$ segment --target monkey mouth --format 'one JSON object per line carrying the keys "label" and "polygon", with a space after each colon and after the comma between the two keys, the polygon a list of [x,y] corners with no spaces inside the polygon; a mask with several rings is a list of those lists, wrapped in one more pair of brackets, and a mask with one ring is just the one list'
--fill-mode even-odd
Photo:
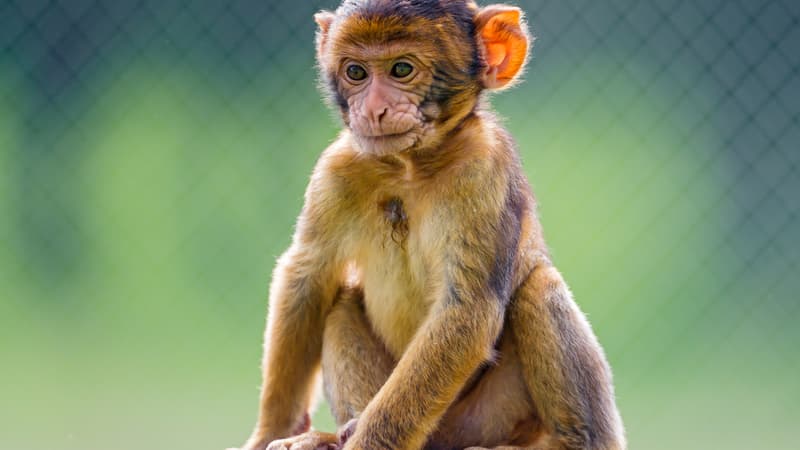
{"label": "monkey mouth", "polygon": [[410,129],[403,132],[395,133],[373,134],[374,135],[366,134],[362,134],[359,136],[363,139],[370,141],[377,141],[390,140],[400,138],[405,136],[409,134],[412,130]]}
{"label": "monkey mouth", "polygon": [[387,154],[405,150],[415,145],[416,139],[412,129],[398,133],[387,133],[378,135],[360,134],[356,134],[357,140],[360,144],[360,147],[370,153],[379,154]]}

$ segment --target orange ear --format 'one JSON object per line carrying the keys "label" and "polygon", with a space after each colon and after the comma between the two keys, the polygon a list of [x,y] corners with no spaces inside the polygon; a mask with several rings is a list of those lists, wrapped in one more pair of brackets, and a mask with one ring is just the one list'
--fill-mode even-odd
{"label": "orange ear", "polygon": [[328,11],[320,11],[314,15],[314,19],[318,26],[318,30],[316,38],[317,51],[317,55],[321,62],[324,48],[330,27],[335,18],[335,14]]}
{"label": "orange ear", "polygon": [[483,53],[487,68],[482,77],[485,87],[492,89],[500,89],[508,86],[520,72],[526,60],[529,41],[526,30],[522,22],[522,11],[518,8],[505,5],[490,5],[480,10],[475,19],[479,40],[483,47]]}

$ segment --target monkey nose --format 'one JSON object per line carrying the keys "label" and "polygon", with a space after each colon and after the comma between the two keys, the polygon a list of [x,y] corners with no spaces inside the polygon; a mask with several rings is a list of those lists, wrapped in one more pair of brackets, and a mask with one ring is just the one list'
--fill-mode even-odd
{"label": "monkey nose", "polygon": [[366,111],[370,121],[371,121],[373,126],[380,126],[388,111],[388,106],[384,99],[380,98],[375,98],[376,96],[370,96],[367,102],[366,107]]}
{"label": "monkey nose", "polygon": [[366,114],[368,117],[373,127],[377,127],[381,125],[382,122],[388,113],[389,105],[386,98],[386,88],[376,80],[370,87],[364,105]]}
{"label": "monkey nose", "polygon": [[374,109],[372,112],[373,122],[377,125],[381,125],[382,121],[386,115],[389,108],[385,106]]}

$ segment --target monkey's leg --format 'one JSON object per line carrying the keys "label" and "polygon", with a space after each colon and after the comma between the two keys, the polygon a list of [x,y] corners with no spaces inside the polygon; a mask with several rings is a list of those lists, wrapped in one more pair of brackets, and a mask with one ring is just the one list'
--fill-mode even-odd
{"label": "monkey's leg", "polygon": [[342,290],[332,310],[327,318],[323,338],[322,364],[324,387],[325,393],[337,425],[341,427],[357,417],[379,390],[392,372],[395,362],[380,340],[373,332],[363,309],[363,295],[360,289],[350,288]]}
{"label": "monkey's leg", "polygon": [[254,431],[241,450],[263,450],[274,440],[300,434],[308,430],[310,426],[308,410],[314,393],[320,365],[324,322],[336,293],[335,274],[339,267],[328,262],[319,246],[304,242],[301,236],[280,259],[274,272],[270,292],[270,308],[264,346],[262,390],[259,405],[259,417]]}
{"label": "monkey's leg", "polygon": [[390,374],[394,365],[394,361],[372,330],[363,311],[362,294],[359,289],[347,288],[341,290],[330,313],[326,319],[323,337],[322,358],[322,367],[325,393],[340,431],[335,434],[313,431],[270,443],[266,450],[330,450],[338,448],[354,432],[358,415],[378,391]]}
{"label": "monkey's leg", "polygon": [[611,374],[603,352],[588,322],[573,300],[570,291],[557,270],[551,266],[543,265],[536,268],[519,289],[510,307],[510,318],[525,380],[542,422],[550,434],[550,442],[543,448],[554,449],[621,450],[626,448],[622,422],[615,405]]}

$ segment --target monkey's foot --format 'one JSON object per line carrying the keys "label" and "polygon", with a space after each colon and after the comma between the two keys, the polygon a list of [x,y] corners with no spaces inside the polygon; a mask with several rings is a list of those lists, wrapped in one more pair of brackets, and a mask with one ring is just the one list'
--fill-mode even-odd
{"label": "monkey's foot", "polygon": [[339,438],[336,434],[314,431],[310,431],[305,433],[287,438],[274,441],[267,446],[267,450],[337,450],[341,447]]}

